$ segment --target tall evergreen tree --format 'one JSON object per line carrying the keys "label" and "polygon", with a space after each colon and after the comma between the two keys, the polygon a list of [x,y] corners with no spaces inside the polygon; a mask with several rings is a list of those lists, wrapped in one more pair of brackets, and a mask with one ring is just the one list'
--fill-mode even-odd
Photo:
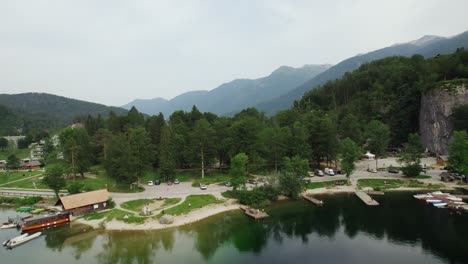
{"label": "tall evergreen tree", "polygon": [[159,167],[159,157],[160,147],[161,135],[162,129],[165,124],[165,122],[164,117],[162,113],[159,113],[159,115],[148,118],[146,124],[146,129],[149,134],[149,136],[151,140],[152,146],[153,144],[155,154],[155,158],[152,162],[154,167]]}
{"label": "tall evergreen tree", "polygon": [[88,170],[91,164],[92,156],[91,145],[91,141],[89,136],[86,130],[82,128],[67,128],[60,133],[59,137],[60,141],[60,145],[65,159],[69,163],[74,179],[77,172],[84,178],[84,173]]}
{"label": "tall evergreen tree", "polygon": [[128,137],[130,148],[130,167],[136,177],[138,186],[140,186],[143,173],[151,167],[151,163],[154,158],[154,148],[148,135],[144,128],[140,127],[138,128],[134,128],[129,130]]}
{"label": "tall evergreen tree", "polygon": [[373,120],[367,125],[365,133],[367,140],[367,148],[377,156],[375,156],[376,164],[376,170],[378,166],[378,158],[383,156],[388,145],[390,140],[390,131],[389,126],[377,120]]}
{"label": "tall evergreen tree", "polygon": [[465,131],[455,131],[452,136],[452,140],[449,147],[449,162],[452,167],[458,172],[463,175],[465,175],[465,181],[468,176],[468,133]]}
{"label": "tall evergreen tree", "polygon": [[167,125],[162,128],[161,136],[160,149],[159,158],[160,170],[161,178],[166,181],[172,181],[175,177],[176,162],[175,159],[173,143],[173,136],[171,130]]}
{"label": "tall evergreen tree", "polygon": [[46,185],[51,189],[53,190],[57,198],[59,197],[58,195],[61,189],[62,189],[66,186],[66,182],[64,178],[64,169],[61,165],[55,164],[50,166],[49,166],[46,171],[45,175],[42,181]]}
{"label": "tall evergreen tree", "polygon": [[7,161],[6,168],[9,170],[18,170],[20,166],[20,160],[16,155],[12,154],[7,157]]}
{"label": "tall evergreen tree", "polygon": [[354,172],[355,168],[355,162],[358,160],[362,153],[359,147],[353,140],[349,138],[345,138],[345,139],[341,141],[341,149],[340,153],[341,159],[341,166],[342,170],[346,173],[346,177],[348,177]]}
{"label": "tall evergreen tree", "polygon": [[109,140],[105,155],[107,157],[104,161],[104,167],[108,175],[113,178],[119,183],[123,183],[128,184],[134,183],[137,179],[134,171],[131,166],[131,152],[130,145],[125,134],[120,133],[112,136]]}
{"label": "tall evergreen tree", "polygon": [[205,166],[209,160],[213,157],[215,151],[213,139],[215,133],[214,132],[210,125],[206,120],[202,118],[202,119],[196,121],[194,127],[192,134],[192,146],[200,159],[201,165],[201,175],[204,179],[205,170]]}

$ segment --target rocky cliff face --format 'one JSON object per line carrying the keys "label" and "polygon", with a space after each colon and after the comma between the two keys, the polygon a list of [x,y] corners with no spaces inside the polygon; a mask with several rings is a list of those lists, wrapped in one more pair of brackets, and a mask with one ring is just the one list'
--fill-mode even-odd
{"label": "rocky cliff face", "polygon": [[422,96],[419,123],[420,133],[423,146],[432,152],[441,155],[448,155],[448,147],[453,127],[450,118],[453,108],[468,103],[468,86],[462,83],[456,84],[451,84],[444,84],[439,88],[433,89],[424,95]]}

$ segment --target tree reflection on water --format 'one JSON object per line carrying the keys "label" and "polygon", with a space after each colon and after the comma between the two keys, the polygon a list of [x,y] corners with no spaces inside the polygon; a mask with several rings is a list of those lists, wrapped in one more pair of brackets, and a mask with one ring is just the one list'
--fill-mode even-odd
{"label": "tree reflection on water", "polygon": [[[468,252],[468,244],[465,240],[468,236],[467,215],[450,215],[448,210],[435,209],[414,199],[407,193],[395,193],[375,198],[382,204],[376,207],[368,207],[352,195],[322,196],[326,203],[323,207],[317,207],[303,201],[295,201],[279,202],[267,210],[271,217],[260,221],[251,220],[238,211],[218,215],[187,226],[166,230],[142,232],[123,231],[117,232],[73,232],[74,228],[58,230],[48,232],[45,240],[48,248],[60,251],[65,247],[71,248],[75,259],[79,259],[84,253],[96,248],[102,248],[97,251],[97,260],[101,263],[155,263],[159,254],[170,253],[176,260],[181,251],[192,245],[205,261],[210,261],[220,248],[235,248],[238,254],[251,253],[255,256],[260,256],[264,250],[273,244],[284,245],[285,241],[298,240],[305,246],[313,239],[324,238],[331,240],[343,235],[352,239],[362,234],[375,240],[387,240],[391,243],[401,245],[419,245],[425,250],[450,262],[463,262],[465,257],[464,252]],[[184,240],[184,249],[175,247]],[[359,239],[352,242],[359,245]]]}

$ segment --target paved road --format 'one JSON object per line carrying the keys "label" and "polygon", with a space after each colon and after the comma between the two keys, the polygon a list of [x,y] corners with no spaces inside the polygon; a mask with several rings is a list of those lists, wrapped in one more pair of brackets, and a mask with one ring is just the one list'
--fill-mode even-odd
{"label": "paved road", "polygon": [[160,185],[148,186],[144,186],[145,191],[138,193],[110,193],[114,200],[121,202],[128,200],[136,199],[164,197],[177,197],[184,198],[189,195],[196,194],[211,194],[217,197],[220,197],[222,192],[224,192],[228,190],[232,190],[232,187],[227,187],[223,185],[214,184],[208,185],[206,190],[202,190],[198,187],[192,187],[192,182],[182,182],[179,184],[168,185],[164,183]]}

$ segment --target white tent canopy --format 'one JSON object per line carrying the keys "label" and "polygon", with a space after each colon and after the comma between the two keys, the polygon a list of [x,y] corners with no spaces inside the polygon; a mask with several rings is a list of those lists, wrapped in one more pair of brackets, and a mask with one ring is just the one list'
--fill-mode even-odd
{"label": "white tent canopy", "polygon": [[365,156],[369,159],[375,159],[375,155],[371,153],[369,152],[371,151],[367,151],[364,155]]}

